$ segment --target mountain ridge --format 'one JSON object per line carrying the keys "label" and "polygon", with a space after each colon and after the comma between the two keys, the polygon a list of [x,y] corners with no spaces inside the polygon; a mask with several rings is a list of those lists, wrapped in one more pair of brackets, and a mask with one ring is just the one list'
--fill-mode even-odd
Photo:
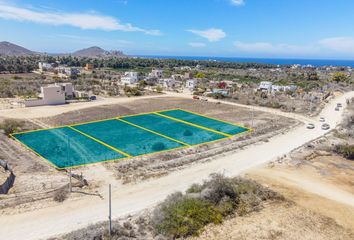
{"label": "mountain ridge", "polygon": [[[97,46],[92,46],[92,47],[81,49],[76,51],[72,53],[52,54],[47,54],[49,55],[60,56],[66,55],[78,57],[101,58],[115,57],[118,58],[124,58],[129,57],[126,55],[121,51],[114,50],[108,51],[101,48]],[[3,41],[1,42],[0,43],[0,56],[26,56],[43,55],[48,53],[42,53],[33,51],[23,47],[7,41]]]}

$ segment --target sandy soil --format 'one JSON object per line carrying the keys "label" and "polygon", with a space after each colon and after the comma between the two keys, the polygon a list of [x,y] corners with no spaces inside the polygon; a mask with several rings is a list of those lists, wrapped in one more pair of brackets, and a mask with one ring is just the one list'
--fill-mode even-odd
{"label": "sandy soil", "polygon": [[272,202],[258,213],[252,213],[244,217],[234,217],[217,226],[211,225],[199,237],[190,239],[196,240],[203,239],[227,240],[232,239],[354,239],[354,225],[353,221],[354,211],[354,162],[328,152],[315,150],[328,143],[322,139],[314,141],[315,148],[301,147],[284,158],[247,172],[246,176],[251,178],[263,184],[280,193],[293,203]]}
{"label": "sandy soil", "polygon": [[[273,161],[308,142],[323,135],[329,131],[322,131],[317,124],[315,130],[308,130],[303,126],[297,127],[290,131],[284,134],[270,138],[267,142],[260,143],[249,146],[237,152],[216,157],[212,161],[202,164],[196,164],[182,170],[174,172],[166,176],[157,179],[153,179],[133,185],[123,185],[118,182],[113,182],[113,192],[112,196],[114,204],[112,211],[115,218],[126,214],[135,212],[153,206],[167,195],[176,191],[183,191],[193,183],[200,182],[211,174],[217,172],[224,173],[228,176],[235,176],[245,171],[270,161]],[[86,199],[74,200],[70,199],[62,204],[40,210],[12,215],[3,215],[0,219],[0,225],[6,230],[0,232],[0,238],[9,239],[34,239],[43,238],[71,231],[88,225],[89,224],[106,219],[107,201],[95,198],[84,198]],[[337,102],[344,103],[346,98],[354,95],[354,93],[349,93],[331,102],[322,112],[332,127],[338,124],[342,120],[341,112],[335,112],[334,107]],[[107,196],[107,191],[104,191],[101,196]],[[35,230],[32,226],[36,226]]]}
{"label": "sandy soil", "polygon": [[296,204],[288,202],[272,202],[259,212],[254,212],[246,216],[242,217],[231,218],[219,226],[209,226],[199,237],[191,238],[189,240],[201,240],[205,239],[216,240],[246,240],[253,239],[272,240],[277,239],[296,240],[300,239],[305,240],[315,240],[319,239],[328,240],[336,239],[349,240],[354,238],[354,233],[344,227],[339,225],[332,219],[316,213]]}
{"label": "sandy soil", "polygon": [[[89,181],[90,187],[82,191],[90,194],[98,192],[102,187],[113,181],[122,180],[126,183],[138,180],[145,180],[149,178],[160,177],[166,175],[170,172],[184,168],[197,161],[210,161],[212,156],[225,152],[226,145],[229,150],[236,149],[251,141],[257,141],[256,135],[267,137],[267,134],[275,134],[274,129],[280,130],[297,123],[295,120],[258,111],[252,111],[255,118],[253,122],[255,129],[252,139],[240,137],[195,148],[136,158],[128,160],[82,167],[73,170],[73,173],[82,174]],[[12,167],[17,177],[14,186],[10,191],[9,195],[2,197],[0,208],[12,207],[13,211],[18,212],[41,208],[52,205],[49,201],[46,205],[42,198],[52,199],[52,191],[68,183],[68,177],[66,172],[56,170],[44,160],[26,149],[18,143],[0,134],[0,153]],[[172,97],[163,97],[147,99],[132,98],[126,104],[114,104],[88,108],[70,112],[53,117],[38,119],[29,119],[25,120],[34,126],[46,128],[51,126],[100,119],[113,116],[173,108],[183,106],[188,109],[226,120],[248,125],[250,113],[249,109],[200,101],[196,101]],[[30,205],[26,204],[30,201],[39,201]],[[2,213],[10,212],[3,208]],[[15,195],[16,201],[12,200]]]}

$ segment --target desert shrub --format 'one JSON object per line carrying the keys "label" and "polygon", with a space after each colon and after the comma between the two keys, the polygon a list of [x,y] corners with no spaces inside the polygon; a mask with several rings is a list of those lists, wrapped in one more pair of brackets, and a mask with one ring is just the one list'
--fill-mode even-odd
{"label": "desert shrub", "polygon": [[207,181],[203,184],[204,188],[201,193],[201,197],[206,200],[214,204],[219,204],[223,199],[227,197],[228,198],[234,203],[232,204],[237,204],[238,200],[238,195],[233,184],[232,179],[224,177],[224,176],[219,174],[215,174],[214,176],[213,174],[211,180]]}
{"label": "desert shrub", "polygon": [[354,145],[336,145],[334,151],[338,154],[342,155],[345,158],[352,160],[354,160]]}
{"label": "desert shrub", "polygon": [[69,192],[67,187],[63,187],[55,191],[53,198],[54,201],[61,202],[65,201],[67,199],[68,195]]}
{"label": "desert shrub", "polygon": [[0,126],[1,129],[3,129],[5,134],[8,135],[9,135],[17,131],[22,128],[24,124],[23,122],[12,119],[7,119],[3,121],[3,122]]}
{"label": "desert shrub", "polygon": [[204,200],[193,198],[189,198],[185,197],[181,199],[181,200],[169,205],[165,205],[158,210],[162,212],[164,217],[161,222],[156,222],[156,228],[159,233],[177,238],[190,236],[193,235],[197,235],[203,227],[210,223],[218,224],[222,222],[222,216],[212,204]]}
{"label": "desert shrub", "polygon": [[153,221],[156,231],[161,234],[175,238],[185,237],[198,234],[204,226],[210,223],[220,223],[222,218],[233,214],[244,215],[252,211],[257,209],[261,206],[261,202],[268,199],[274,199],[280,197],[278,194],[262,186],[254,181],[248,180],[241,178],[227,178],[220,174],[213,174],[209,180],[205,181],[201,184],[194,184],[186,190],[186,196],[179,192],[171,195],[155,209],[153,216]]}
{"label": "desert shrub", "polygon": [[187,130],[184,131],[183,135],[186,136],[192,136],[193,134],[191,131],[187,129]]}
{"label": "desert shrub", "polygon": [[156,143],[152,146],[152,149],[155,151],[161,151],[165,149],[166,149],[166,148],[165,144],[161,142],[158,142]]}
{"label": "desert shrub", "polygon": [[202,185],[198,184],[194,184],[190,186],[186,191],[186,193],[200,193],[204,188]]}

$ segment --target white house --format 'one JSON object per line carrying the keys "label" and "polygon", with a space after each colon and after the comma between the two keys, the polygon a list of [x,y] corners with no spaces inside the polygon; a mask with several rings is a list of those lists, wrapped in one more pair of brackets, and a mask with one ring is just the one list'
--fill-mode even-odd
{"label": "white house", "polygon": [[298,88],[294,85],[283,86],[279,85],[273,85],[273,83],[272,82],[268,82],[264,81],[265,82],[261,82],[258,88],[258,90],[263,91],[273,92],[286,91],[294,91]]}
{"label": "white house", "polygon": [[126,84],[130,85],[135,84],[137,83],[139,78],[138,77],[138,73],[136,72],[125,72],[124,76],[120,78],[122,79],[121,80],[122,84]]}
{"label": "white house", "polygon": [[273,84],[272,82],[264,81],[262,82],[261,82],[258,88],[258,90],[271,92]]}
{"label": "white house", "polygon": [[159,69],[153,69],[151,73],[150,72],[149,77],[162,78],[163,76],[163,70]]}
{"label": "white house", "polygon": [[174,78],[168,78],[166,79],[161,79],[159,80],[159,84],[166,88],[171,88],[175,86],[176,82]]}
{"label": "white house", "polygon": [[61,77],[67,78],[66,77],[76,76],[80,74],[80,70],[78,68],[66,67],[59,67],[57,68],[58,74],[58,76]]}
{"label": "white house", "polygon": [[54,70],[54,64],[43,62],[39,62],[38,65],[40,72]]}
{"label": "white house", "polygon": [[185,87],[192,91],[193,90],[196,88],[198,82],[197,79],[190,79],[186,81],[186,85]]}
{"label": "white house", "polygon": [[57,84],[47,86],[45,87],[41,87],[41,92],[39,95],[39,99],[33,99],[25,100],[25,107],[41,106],[46,105],[56,105],[65,104],[66,102],[66,98],[70,98],[74,97],[74,89],[71,83],[55,83]]}

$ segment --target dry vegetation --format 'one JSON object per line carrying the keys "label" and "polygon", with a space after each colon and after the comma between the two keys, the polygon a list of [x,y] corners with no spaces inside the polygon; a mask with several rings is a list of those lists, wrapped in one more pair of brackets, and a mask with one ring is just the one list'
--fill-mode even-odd
{"label": "dry vegetation", "polygon": [[[233,151],[258,141],[266,140],[270,136],[282,132],[298,123],[294,120],[255,111],[253,124],[255,131],[250,135],[244,135],[231,139],[195,148],[136,158],[125,161],[115,162],[74,169],[73,172],[79,174],[83,173],[85,178],[91,177],[89,186],[85,188],[85,192],[94,193],[99,189],[101,183],[97,176],[91,176],[93,171],[106,171],[117,179],[121,179],[125,183],[132,182],[165,175],[172,171],[185,167],[196,161],[208,161],[218,154],[225,154],[225,151]],[[0,153],[12,167],[17,177],[14,186],[6,196],[1,196],[1,208],[8,212],[9,207],[20,206],[35,201],[41,201],[45,199],[53,199],[58,190],[68,183],[67,173],[53,169],[47,162],[30,152],[17,143],[8,138],[1,133]],[[58,116],[40,120],[46,125],[60,125],[100,119],[124,115],[179,107],[217,118],[250,126],[252,125],[251,114],[249,110],[237,107],[232,107],[221,104],[166,97],[161,99],[137,99],[123,105],[111,105],[89,108],[82,110],[66,113]],[[21,130],[40,128],[32,122],[25,122],[25,127],[21,127]],[[70,196],[80,197],[78,193]],[[44,207],[50,202],[40,204]],[[20,209],[25,210],[29,206]]]}
{"label": "dry vegetation", "polygon": [[109,236],[106,222],[94,225],[53,239],[154,239],[175,239],[179,237],[185,237],[201,233],[206,225],[211,222],[220,224],[227,216],[243,216],[255,211],[262,209],[265,202],[270,201],[283,201],[282,196],[250,180],[239,178],[226,178],[220,175],[212,175],[211,178],[200,185],[194,185],[184,194],[179,192],[169,196],[160,204],[152,210],[148,211],[144,211],[134,216],[129,216],[113,222],[113,226],[112,237]]}
{"label": "dry vegetation", "polygon": [[[90,121],[118,116],[122,116],[144,112],[157,111],[165,109],[181,108],[189,110],[242,125],[255,128],[253,132],[227,140],[197,147],[191,148],[149,156],[139,157],[121,162],[105,163],[106,167],[113,170],[118,179],[122,179],[124,183],[165,175],[172,170],[178,169],[196,161],[208,161],[218,154],[225,154],[226,151],[233,151],[258,141],[266,141],[269,137],[282,132],[299,124],[294,120],[257,111],[253,111],[243,108],[220,104],[184,99],[165,97],[167,98],[136,100],[129,103],[103,106],[65,113],[52,118],[44,119],[40,119],[45,123],[51,125],[62,125]],[[252,115],[255,120],[252,121]]]}

